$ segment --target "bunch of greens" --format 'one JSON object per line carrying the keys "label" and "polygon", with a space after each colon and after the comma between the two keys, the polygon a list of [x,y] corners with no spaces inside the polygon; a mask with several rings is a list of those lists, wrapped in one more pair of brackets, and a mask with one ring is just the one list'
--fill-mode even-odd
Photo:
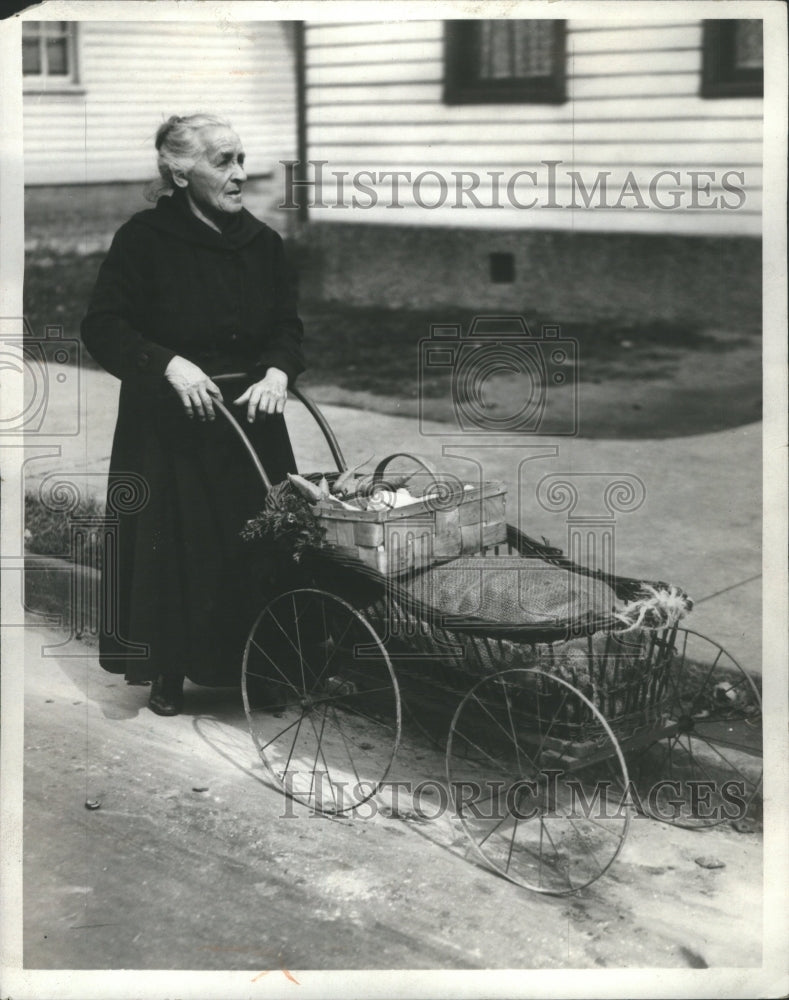
{"label": "bunch of greens", "polygon": [[263,509],[253,518],[247,521],[241,532],[241,537],[248,542],[260,541],[270,548],[286,552],[298,563],[306,549],[322,547],[326,530],[321,526],[306,497],[287,479],[272,487],[267,496]]}

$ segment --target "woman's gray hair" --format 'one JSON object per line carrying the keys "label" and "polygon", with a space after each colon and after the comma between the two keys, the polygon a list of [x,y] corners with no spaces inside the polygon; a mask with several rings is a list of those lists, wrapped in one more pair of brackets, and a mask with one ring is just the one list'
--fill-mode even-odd
{"label": "woman's gray hair", "polygon": [[160,125],[155,135],[155,147],[157,151],[157,163],[160,179],[152,182],[144,194],[149,201],[154,201],[161,195],[173,190],[176,186],[173,177],[173,171],[188,172],[203,153],[204,145],[200,134],[203,129],[216,127],[231,128],[230,122],[212,114],[199,113],[186,116],[173,115]]}

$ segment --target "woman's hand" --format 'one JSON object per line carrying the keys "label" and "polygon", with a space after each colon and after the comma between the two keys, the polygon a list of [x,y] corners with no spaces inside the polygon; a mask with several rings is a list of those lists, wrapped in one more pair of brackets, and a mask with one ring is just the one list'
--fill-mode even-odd
{"label": "woman's hand", "polygon": [[253,423],[257,415],[280,414],[284,411],[287,398],[288,379],[286,374],[280,370],[272,367],[268,369],[264,378],[251,386],[238,398],[233,401],[235,405],[247,404],[247,419],[249,423]]}
{"label": "woman's hand", "polygon": [[212,397],[222,399],[221,391],[211,379],[199,367],[181,356],[175,356],[170,361],[164,373],[166,378],[180,398],[187,416],[192,419],[196,414],[200,420],[215,420]]}

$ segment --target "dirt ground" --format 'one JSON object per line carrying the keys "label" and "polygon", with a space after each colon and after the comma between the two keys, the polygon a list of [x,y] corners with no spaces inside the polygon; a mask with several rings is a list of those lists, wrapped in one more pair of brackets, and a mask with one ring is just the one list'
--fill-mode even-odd
{"label": "dirt ground", "polygon": [[[663,439],[715,432],[762,420],[761,338],[722,330],[707,330],[703,339],[650,343],[625,341],[607,346],[596,358],[582,358],[573,388],[551,388],[540,423],[542,433],[566,433],[567,415],[574,412],[576,436],[588,439]],[[318,403],[353,406],[372,411],[456,423],[456,412],[451,391],[418,399],[417,389],[404,382],[397,396],[330,383],[319,370],[305,374],[304,383]],[[483,403],[492,420],[500,420],[514,413],[513,401],[528,398],[529,386],[516,376],[504,375],[488,379],[483,389]]]}
{"label": "dirt ground", "polygon": [[[647,318],[639,325],[590,318],[583,321],[551,317],[560,326],[561,337],[574,343],[564,370],[568,381],[562,389],[549,382],[543,415],[529,433],[567,434],[568,412],[574,435],[587,439],[664,439],[715,432],[758,421],[762,414],[762,340],[758,316],[749,329],[698,328],[688,323]],[[456,415],[449,369],[425,363],[424,346],[434,322],[455,323],[468,333],[473,315],[470,310],[397,310],[305,301],[301,304],[308,369],[299,381],[319,402],[354,407],[367,411],[455,423]],[[58,226],[74,235],[70,241],[45,239],[57,201],[48,204],[40,191],[29,215],[25,280],[25,315],[36,337],[42,338],[47,324],[62,324],[66,339],[79,338],[79,328],[110,233],[129,213],[139,194],[134,185],[105,191],[92,206],[92,226],[101,238],[83,234],[78,223],[85,208],[73,191]],[[493,421],[510,415],[514,402],[532,398],[536,389],[527,374],[486,376],[480,401]],[[543,320],[535,315],[525,316],[536,338]],[[296,265],[307,246],[291,247]],[[83,350],[83,364],[94,366]]]}
{"label": "dirt ground", "polygon": [[[530,893],[484,870],[470,858],[457,821],[446,815],[426,821],[406,810],[394,816],[386,792],[379,797],[377,813],[367,818],[324,818],[287,803],[262,766],[250,739],[238,690],[187,687],[186,712],[177,718],[158,718],[146,708],[148,691],[102,671],[88,647],[70,648],[70,656],[42,655],[42,647],[63,641],[55,630],[31,626],[26,631],[24,930],[26,968],[285,970],[297,980],[299,969],[502,969],[755,967],[761,963],[761,836],[724,826],[702,831],[683,830],[636,816],[622,851],[605,877],[575,895],[561,898]],[[442,778],[444,757],[414,731],[407,731],[389,779]],[[700,867],[699,857],[716,858],[722,867]]]}

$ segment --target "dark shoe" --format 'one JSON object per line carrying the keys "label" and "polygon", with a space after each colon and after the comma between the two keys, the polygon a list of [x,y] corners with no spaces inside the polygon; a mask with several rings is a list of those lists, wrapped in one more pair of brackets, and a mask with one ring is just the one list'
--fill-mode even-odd
{"label": "dark shoe", "polygon": [[174,716],[180,713],[183,707],[183,691],[184,675],[160,675],[152,682],[148,706],[154,713],[163,716]]}

